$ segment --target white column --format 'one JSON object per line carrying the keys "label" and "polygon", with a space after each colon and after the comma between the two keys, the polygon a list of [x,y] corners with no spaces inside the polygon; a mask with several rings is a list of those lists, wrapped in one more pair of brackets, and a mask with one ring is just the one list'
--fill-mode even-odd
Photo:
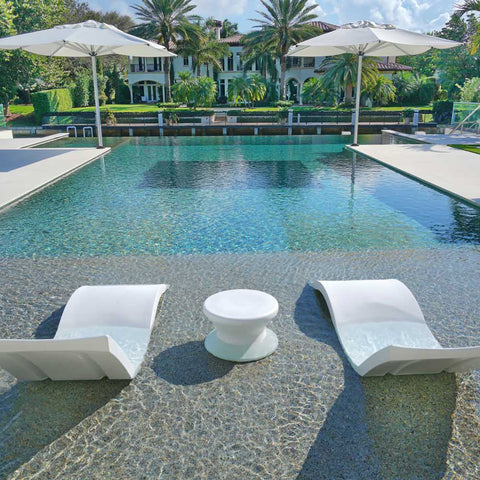
{"label": "white column", "polygon": [[133,104],[134,102],[133,91],[133,87],[129,82],[128,86],[130,94],[130,103]]}
{"label": "white column", "polygon": [[354,137],[353,144],[354,146],[358,145],[358,136],[359,118],[361,87],[362,73],[362,69],[363,53],[358,54],[358,69],[357,74],[356,97],[355,114]]}
{"label": "white column", "polygon": [[100,110],[99,103],[98,82],[97,78],[96,59],[96,55],[91,55],[92,66],[93,80],[94,89],[95,111],[96,122],[97,130],[98,144],[98,148],[103,148],[103,140],[102,131]]}

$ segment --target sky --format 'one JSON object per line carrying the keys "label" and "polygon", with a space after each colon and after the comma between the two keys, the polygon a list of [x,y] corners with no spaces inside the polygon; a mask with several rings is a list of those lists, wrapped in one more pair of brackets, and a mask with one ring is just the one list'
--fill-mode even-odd
{"label": "sky", "polygon": [[[360,20],[371,20],[381,23],[389,23],[398,27],[423,32],[427,32],[440,29],[449,18],[454,6],[459,0],[309,0],[313,4],[317,4],[316,12],[319,18],[330,23],[339,24]],[[260,0],[192,0],[197,5],[197,9],[193,12],[205,17],[212,16],[221,20],[227,18],[232,21],[239,24],[240,31],[244,33],[250,30],[253,24],[249,19],[257,17],[256,10],[261,7]],[[88,2],[92,8],[102,10],[116,10],[121,13],[134,15],[129,6],[140,0],[92,0]]]}

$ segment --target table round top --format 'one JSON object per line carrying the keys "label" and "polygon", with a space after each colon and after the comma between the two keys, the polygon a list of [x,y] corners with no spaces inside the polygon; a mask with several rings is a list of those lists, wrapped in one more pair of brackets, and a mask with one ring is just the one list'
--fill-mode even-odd
{"label": "table round top", "polygon": [[224,320],[246,321],[265,320],[273,319],[278,314],[278,302],[273,296],[262,291],[245,289],[236,289],[219,292],[209,297],[205,300],[203,309],[207,317],[212,317]]}

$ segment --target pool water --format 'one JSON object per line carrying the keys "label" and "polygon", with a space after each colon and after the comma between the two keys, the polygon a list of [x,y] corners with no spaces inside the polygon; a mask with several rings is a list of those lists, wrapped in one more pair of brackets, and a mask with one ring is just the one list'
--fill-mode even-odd
{"label": "pool water", "polygon": [[[346,151],[343,143],[325,143],[325,137],[304,136],[300,137],[228,137],[140,138],[124,139],[109,155],[4,212],[0,217],[0,256],[95,256],[99,255],[227,253],[342,250],[409,248],[451,244],[478,243],[480,239],[480,211],[392,171],[370,160]],[[333,137],[334,142],[342,142],[342,137]]]}

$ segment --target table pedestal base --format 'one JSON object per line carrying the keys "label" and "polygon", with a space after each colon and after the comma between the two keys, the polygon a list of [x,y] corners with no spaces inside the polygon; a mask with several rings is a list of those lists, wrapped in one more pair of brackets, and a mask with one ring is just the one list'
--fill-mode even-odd
{"label": "table pedestal base", "polygon": [[275,333],[267,327],[265,336],[261,335],[263,338],[247,345],[239,345],[227,343],[219,338],[214,330],[205,338],[205,347],[212,355],[225,360],[237,362],[247,362],[259,360],[272,354],[278,348],[278,339]]}

